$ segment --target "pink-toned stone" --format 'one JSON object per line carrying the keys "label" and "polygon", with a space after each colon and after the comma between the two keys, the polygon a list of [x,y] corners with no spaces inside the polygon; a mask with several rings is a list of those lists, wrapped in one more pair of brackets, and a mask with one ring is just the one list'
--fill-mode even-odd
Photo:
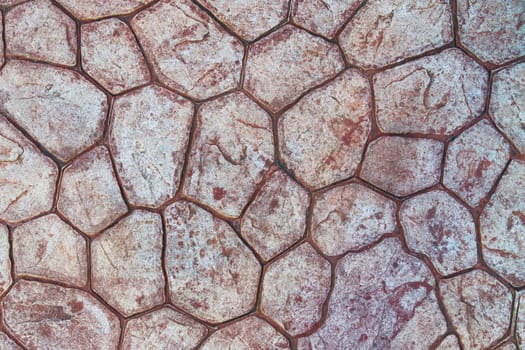
{"label": "pink-toned stone", "polygon": [[23,2],[27,0],[0,0],[0,6],[5,7],[7,7],[15,5]]}
{"label": "pink-toned stone", "polygon": [[70,221],[74,225],[87,235],[92,236],[107,227],[120,216],[126,213],[127,209],[116,180],[111,164],[109,153],[105,147],[99,146],[81,156],[71,163],[64,171],[59,192],[59,197],[57,207]]}
{"label": "pink-toned stone", "polygon": [[0,296],[4,293],[12,283],[10,251],[8,231],[7,227],[1,224],[0,225]]}
{"label": "pink-toned stone", "polygon": [[453,30],[451,9],[448,1],[424,0],[373,0],[367,2],[348,23],[339,36],[339,42],[349,62],[364,68],[376,68],[388,65],[448,44],[453,40]]}
{"label": "pink-toned stone", "polygon": [[349,70],[325,86],[311,92],[281,116],[278,121],[278,130],[281,155],[287,166],[302,181],[310,187],[319,188],[344,179],[353,176],[358,165],[361,160],[364,146],[371,128],[370,121],[371,106],[370,87],[366,78],[356,70]]}
{"label": "pink-toned stone", "polygon": [[160,215],[141,210],[136,210],[113,226],[105,231],[92,242],[91,247],[92,281],[92,288],[107,302],[125,316],[144,311],[164,302],[164,289],[165,283],[162,268],[162,221]]}
{"label": "pink-toned stone", "polygon": [[494,345],[505,333],[509,327],[512,304],[512,294],[502,283],[484,271],[474,270],[473,271],[447,279],[440,280],[439,285],[444,305],[450,319],[460,338],[464,348],[473,350],[490,348],[490,345]]}
{"label": "pink-toned stone", "polygon": [[518,302],[518,307],[516,325],[516,340],[518,345],[522,350],[525,346],[525,294],[521,293],[517,298]]}
{"label": "pink-toned stone", "polygon": [[228,33],[205,13],[189,0],[179,0],[175,1],[163,0],[153,6],[141,12],[131,20],[131,25],[144,48],[147,56],[160,80],[172,88],[177,89],[198,99],[205,99],[237,87],[239,83],[243,56],[243,47],[240,41]]}
{"label": "pink-toned stone", "polygon": [[211,335],[203,344],[201,350],[231,349],[240,350],[265,349],[277,350],[282,349],[291,349],[287,339],[264,320],[254,316],[250,316],[220,329]]}
{"label": "pink-toned stone", "polygon": [[246,69],[245,88],[273,112],[277,112],[294,101],[307,90],[312,88],[331,78],[344,68],[344,63],[337,46],[296,27],[287,25],[250,46],[248,53]]}
{"label": "pink-toned stone", "polygon": [[448,145],[443,180],[443,184],[453,191],[461,198],[471,206],[475,207],[485,198],[504,169],[510,155],[510,149],[508,144],[500,133],[494,129],[488,121],[483,120],[465,131]]}
{"label": "pink-toned stone", "polygon": [[306,228],[306,217],[310,199],[308,192],[300,186],[281,170],[276,170],[262,187],[253,201],[248,207],[241,220],[241,234],[247,243],[266,261],[272,258],[291,246],[303,236]]}
{"label": "pink-toned stone", "polygon": [[116,164],[116,168],[130,203],[138,205],[157,207],[173,196],[178,189],[188,141],[194,106],[186,99],[163,88],[156,85],[151,85],[116,98],[112,111],[112,122],[110,130],[110,148]]}
{"label": "pink-toned stone", "polygon": [[299,339],[298,348],[302,350],[327,349],[427,349],[447,331],[445,319],[440,310],[434,291],[434,280],[429,270],[422,261],[404,252],[400,242],[394,237],[382,241],[379,245],[359,253],[349,253],[338,262],[336,269],[335,285],[331,295],[325,322],[320,328],[308,337]]}
{"label": "pink-toned stone", "polygon": [[206,327],[186,316],[167,307],[161,309],[128,321],[125,328],[122,349],[127,350],[173,349],[195,349],[207,333]]}
{"label": "pink-toned stone", "polygon": [[404,230],[407,245],[411,250],[428,256],[440,274],[447,275],[472,267],[477,261],[476,231],[474,221],[470,212],[456,200],[444,191],[439,190],[424,193],[411,198],[406,201],[401,205],[399,214],[401,224]]}
{"label": "pink-toned stone", "polygon": [[431,56],[427,56],[376,74],[373,79],[376,102],[376,116],[380,129],[385,132],[394,133],[412,133],[449,134],[455,131],[466,123],[478,117],[484,109],[488,82],[488,72],[460,50],[453,48]]}
{"label": "pink-toned stone", "polygon": [[524,287],[525,281],[525,162],[514,160],[509,165],[490,200],[480,217],[481,240],[483,257],[488,266],[496,271],[513,285],[517,287]]}
{"label": "pink-toned stone", "polygon": [[107,97],[79,73],[45,64],[11,60],[5,65],[0,73],[0,110],[22,127],[49,151],[62,160],[70,159],[94,143],[103,133],[104,121],[108,108]]}
{"label": "pink-toned stone", "polygon": [[507,343],[497,347],[496,350],[519,350],[514,343],[510,342]]}
{"label": "pink-toned stone", "polygon": [[[5,62],[5,48],[3,39],[0,43],[0,66],[4,66],[3,65]],[[0,33],[4,38],[4,27],[3,25],[0,29]],[[0,14],[0,21],[1,19],[3,23],[4,21],[4,19],[2,14]],[[1,7],[1,3],[0,5]]]}
{"label": "pink-toned stone", "polygon": [[24,137],[22,133],[9,123],[6,118],[0,115],[0,219],[13,223],[35,216],[52,208],[58,172],[56,164],[50,159],[41,154],[37,147]]}
{"label": "pink-toned stone", "polygon": [[390,136],[384,136],[370,143],[361,170],[360,177],[378,187],[397,196],[405,196],[429,187],[438,183],[444,146],[442,142],[430,139]]}
{"label": "pink-toned stone", "polygon": [[189,157],[188,169],[184,186],[184,193],[209,206],[226,216],[238,217],[254,192],[258,184],[263,180],[264,174],[270,167],[273,161],[274,152],[271,117],[254,102],[241,92],[237,92],[220,97],[201,106],[198,112],[193,143]]}
{"label": "pink-toned stone", "polygon": [[394,231],[396,224],[396,204],[387,198],[364,186],[356,183],[351,183],[330,189],[316,196],[314,201],[312,218],[311,233],[312,239],[322,252],[328,255],[339,255],[351,250],[359,249],[379,239],[382,235]]}
{"label": "pink-toned stone", "polygon": [[64,65],[73,66],[76,64],[77,45],[76,26],[73,20],[47,0],[38,0],[24,3],[14,8],[7,13],[5,17],[5,35],[7,55],[11,57],[21,57]]}
{"label": "pink-toned stone", "polygon": [[22,350],[16,343],[3,332],[0,332],[0,348],[4,350]]}
{"label": "pink-toned stone", "polygon": [[116,349],[119,341],[120,329],[118,318],[107,310],[99,301],[89,294],[83,291],[51,284],[23,280],[16,283],[3,300],[2,304],[3,318],[8,329],[27,349]]}
{"label": "pink-toned stone", "polygon": [[223,322],[237,317],[249,311],[255,303],[261,266],[253,254],[243,243],[227,223],[214,217],[208,212],[193,204],[183,201],[179,201],[167,207],[165,213],[167,233],[166,254],[166,267],[172,302],[180,308],[205,321],[213,323]]}
{"label": "pink-toned stone", "polygon": [[50,214],[25,223],[15,228],[12,235],[12,244],[14,263],[14,272],[17,277],[40,277],[80,287],[87,284],[87,244],[85,239],[69,225],[64,222],[55,214]]}
{"label": "pink-toned stone", "polygon": [[439,345],[435,350],[461,350],[458,339],[455,335],[451,334],[444,338]]}
{"label": "pink-toned stone", "polygon": [[56,0],[77,18],[81,20],[97,19],[99,18],[120,15],[124,15],[135,11],[155,0],[110,0],[112,1],[104,0]]}

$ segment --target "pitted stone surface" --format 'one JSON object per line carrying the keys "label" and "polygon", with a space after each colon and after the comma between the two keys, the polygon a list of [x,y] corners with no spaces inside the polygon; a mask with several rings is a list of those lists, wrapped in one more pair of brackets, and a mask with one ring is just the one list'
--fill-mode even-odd
{"label": "pitted stone surface", "polygon": [[58,2],[74,15],[77,19],[84,20],[95,19],[112,16],[129,14],[154,1],[155,0],[110,0],[112,1],[104,0],[56,0]]}
{"label": "pitted stone surface", "polygon": [[4,333],[2,332],[0,332],[0,348],[4,350],[22,350],[15,342]]}
{"label": "pitted stone surface", "polygon": [[514,343],[508,342],[510,343],[507,343],[497,347],[496,350],[519,350]]}
{"label": "pitted stone surface", "polygon": [[451,334],[444,338],[436,349],[437,350],[459,350],[461,349],[459,344],[458,339],[456,336]]}
{"label": "pitted stone surface", "polygon": [[27,0],[0,0],[0,6],[5,7],[7,7],[15,5],[25,1]]}
{"label": "pitted stone surface", "polygon": [[525,347],[525,293],[520,293],[522,294],[517,296],[518,300],[518,310],[516,324],[516,333],[517,343],[521,350]]}
{"label": "pitted stone surface", "polygon": [[[11,270],[10,247],[8,232],[8,228],[0,223],[0,296],[8,289],[12,282]],[[0,343],[1,346],[1,340]]]}

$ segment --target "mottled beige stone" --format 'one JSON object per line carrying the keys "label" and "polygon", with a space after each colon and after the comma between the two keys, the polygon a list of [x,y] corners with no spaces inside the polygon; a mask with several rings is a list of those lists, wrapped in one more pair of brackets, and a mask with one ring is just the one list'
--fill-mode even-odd
{"label": "mottled beige stone", "polygon": [[451,334],[444,338],[436,349],[437,350],[459,350],[461,349],[459,344],[458,339],[455,335]]}
{"label": "mottled beige stone", "polygon": [[3,332],[0,332],[0,348],[3,350],[22,350],[16,343]]}
{"label": "mottled beige stone", "polygon": [[78,0],[56,0],[77,18],[81,20],[97,19],[110,16],[123,15],[133,12],[155,0]]}
{"label": "mottled beige stone", "polygon": [[[6,226],[0,224],[0,295],[2,295],[10,286],[12,282],[11,270],[10,247],[9,241],[8,230]],[[2,343],[0,339],[0,346]]]}

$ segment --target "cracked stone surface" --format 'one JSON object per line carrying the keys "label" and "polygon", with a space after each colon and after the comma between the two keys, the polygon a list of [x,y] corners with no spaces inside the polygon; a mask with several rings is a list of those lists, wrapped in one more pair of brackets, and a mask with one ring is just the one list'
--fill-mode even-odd
{"label": "cracked stone surface", "polygon": [[525,294],[522,293],[519,297],[518,299],[519,303],[517,318],[517,343],[521,350],[525,345]]}
{"label": "cracked stone surface", "polygon": [[437,350],[457,350],[461,349],[459,343],[458,338],[454,335],[449,335],[445,338],[444,338],[436,349]]}
{"label": "cracked stone surface", "polygon": [[7,350],[22,350],[15,342],[4,333],[2,332],[0,332],[0,345],[2,349]]}
{"label": "cracked stone surface", "polygon": [[4,292],[8,289],[12,282],[11,269],[11,264],[12,264],[9,253],[9,239],[8,230],[6,226],[0,224],[0,295],[4,294]]}
{"label": "cracked stone surface", "polygon": [[113,0],[109,1],[103,0],[56,0],[76,17],[81,20],[97,19],[104,17],[129,14],[154,1],[155,0]]}

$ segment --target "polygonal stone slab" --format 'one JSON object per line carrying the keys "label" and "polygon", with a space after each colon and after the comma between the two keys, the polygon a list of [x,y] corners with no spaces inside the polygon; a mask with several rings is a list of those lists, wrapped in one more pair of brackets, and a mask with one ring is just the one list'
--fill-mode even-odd
{"label": "polygonal stone slab", "polygon": [[56,0],[77,18],[81,20],[87,20],[119,15],[124,15],[135,11],[155,0],[113,0],[109,1],[105,0]]}
{"label": "polygonal stone slab", "polygon": [[150,85],[116,98],[112,110],[112,122],[110,132],[110,148],[114,157],[118,174],[123,184],[123,189],[132,204],[137,205],[157,207],[170,198],[174,196],[179,184],[187,146],[193,113],[193,105],[186,99],[163,88],[156,85]]}
{"label": "polygonal stone slab", "polygon": [[271,117],[254,102],[247,97],[241,91],[220,97],[201,106],[198,112],[197,119],[184,187],[184,193],[205,204],[210,206],[224,215],[232,217],[238,217],[256,188],[257,184],[262,181],[264,174],[270,167],[273,161],[274,150]]}
{"label": "polygonal stone slab", "polygon": [[198,99],[205,99],[236,87],[239,83],[243,56],[243,47],[240,41],[228,33],[218,24],[213,21],[208,15],[189,0],[179,0],[175,1],[163,0],[153,6],[141,12],[131,20],[131,25],[144,48],[146,54],[160,80],[172,88],[177,89]]}
{"label": "polygonal stone slab", "polygon": [[23,350],[18,345],[3,332],[0,332],[0,348],[4,350]]}
{"label": "polygonal stone slab", "polygon": [[339,255],[351,250],[359,249],[379,239],[382,235],[394,231],[396,224],[396,206],[394,202],[364,186],[356,183],[336,187],[320,194],[315,197],[313,208],[311,232],[312,239],[322,252],[328,255]]}
{"label": "polygonal stone slab", "polygon": [[495,130],[487,120],[483,120],[467,130],[449,144],[447,151],[443,180],[443,184],[453,191],[468,204],[473,207],[477,206],[485,197],[491,189],[503,170],[510,156],[510,147],[501,134]]}
{"label": "polygonal stone slab", "polygon": [[375,68],[382,67],[445,45],[453,40],[453,30],[451,9],[448,1],[422,0],[373,0],[367,2],[348,23],[339,36],[339,42],[349,62],[364,68]]}
{"label": "polygonal stone slab", "polygon": [[310,336],[299,339],[298,348],[311,350],[316,349],[428,349],[447,329],[445,319],[440,310],[434,291],[434,280],[429,270],[422,261],[404,252],[399,241],[393,237],[382,241],[379,245],[359,253],[350,253],[337,262],[335,284],[329,303],[327,317],[323,325]]}
{"label": "polygonal stone slab", "polygon": [[118,318],[107,310],[99,301],[89,294],[83,291],[51,284],[23,280],[16,283],[3,300],[2,305],[3,318],[8,328],[21,342],[25,346],[32,349],[69,349],[73,350],[90,348],[97,349],[116,349],[119,341],[120,327]]}
{"label": "polygonal stone slab", "polygon": [[[0,43],[0,66],[2,66],[5,62],[5,51],[4,42],[3,39]],[[4,29],[3,25],[1,29],[0,27],[0,33],[4,38]],[[3,22],[4,20],[3,15],[0,14],[0,18]]]}
{"label": "polygonal stone slab", "polygon": [[307,90],[331,78],[344,68],[344,63],[337,46],[296,27],[287,25],[257,42],[249,48],[246,69],[245,88],[273,112],[277,112],[287,105],[291,103]]}
{"label": "polygonal stone slab", "polygon": [[516,324],[516,335],[517,343],[522,350],[525,346],[525,295],[523,292],[522,294],[518,296],[518,308]]}
{"label": "polygonal stone slab", "polygon": [[380,129],[385,132],[394,133],[412,133],[449,134],[480,115],[484,108],[488,81],[488,72],[460,50],[455,48],[445,50],[438,54],[425,57],[379,73],[374,76],[374,87],[376,102],[376,116]]}
{"label": "polygonal stone slab", "polygon": [[63,161],[70,159],[95,142],[98,138],[102,136],[104,123],[108,107],[106,96],[87,80],[78,73],[73,71],[48,65],[22,61],[11,60],[5,65],[0,73],[0,110],[15,121],[48,150]]}
{"label": "polygonal stone slab", "polygon": [[5,7],[7,7],[15,5],[25,1],[27,0],[0,0],[0,6]]}
{"label": "polygonal stone slab", "polygon": [[2,295],[12,283],[11,268],[10,251],[8,231],[7,227],[1,224],[0,225],[0,295]]}
{"label": "polygonal stone slab", "polygon": [[439,284],[443,302],[453,326],[457,332],[465,349],[487,349],[503,336],[509,327],[512,304],[512,294],[502,283],[484,271],[474,270],[473,271],[447,279],[441,280]]}
{"label": "polygonal stone slab", "polygon": [[5,15],[5,30],[6,50],[8,57],[20,57],[71,66],[76,64],[77,45],[76,30],[76,26],[73,20],[47,0],[39,0],[24,3],[14,8]]}
{"label": "polygonal stone slab", "polygon": [[50,214],[17,226],[13,231],[12,237],[14,268],[15,275],[20,278],[25,276],[34,277],[40,277],[80,287],[84,286],[87,282],[87,244],[85,239],[69,225],[64,222],[55,214]]}
{"label": "polygonal stone slab", "polygon": [[203,320],[213,323],[223,322],[248,312],[253,306],[255,302],[260,272],[260,266],[253,254],[243,243],[227,223],[214,217],[208,212],[190,203],[183,201],[179,201],[167,207],[165,213],[167,233],[166,267],[172,302],[177,306]]}
{"label": "polygonal stone slab", "polygon": [[472,267],[477,261],[476,231],[473,218],[469,211],[456,200],[444,191],[431,191],[413,197],[404,202],[400,208],[400,221],[403,227],[407,244],[410,250],[424,254],[429,257],[432,263],[441,275],[448,275]]}
{"label": "polygonal stone slab", "polygon": [[458,340],[458,339],[455,335],[451,334],[444,338],[436,349],[437,350],[461,350]]}
{"label": "polygonal stone slab", "polygon": [[307,185],[315,188],[319,188],[352,176],[361,160],[364,146],[371,128],[370,121],[371,106],[370,87],[366,78],[356,70],[349,70],[342,75],[326,85],[308,94],[279,118],[278,123],[278,129],[281,155],[288,168]]}
{"label": "polygonal stone slab", "polygon": [[519,350],[514,343],[510,342],[507,343],[502,345],[494,349],[498,350]]}
{"label": "polygonal stone slab", "polygon": [[164,289],[165,283],[162,268],[162,221],[160,215],[141,210],[136,210],[92,241],[91,248],[92,280],[92,288],[107,302],[125,316],[144,311],[164,302]]}
{"label": "polygonal stone slab", "polygon": [[384,136],[370,143],[361,170],[360,177],[376,186],[397,196],[405,196],[424,189],[438,183],[440,175],[441,162],[444,146],[442,142],[430,139],[402,137],[396,136]]}
{"label": "polygonal stone slab", "polygon": [[70,166],[65,169],[62,178],[57,207],[72,223],[86,234],[92,236],[108,226],[128,210],[123,199],[114,174],[109,154],[105,147],[99,146],[77,158]]}

